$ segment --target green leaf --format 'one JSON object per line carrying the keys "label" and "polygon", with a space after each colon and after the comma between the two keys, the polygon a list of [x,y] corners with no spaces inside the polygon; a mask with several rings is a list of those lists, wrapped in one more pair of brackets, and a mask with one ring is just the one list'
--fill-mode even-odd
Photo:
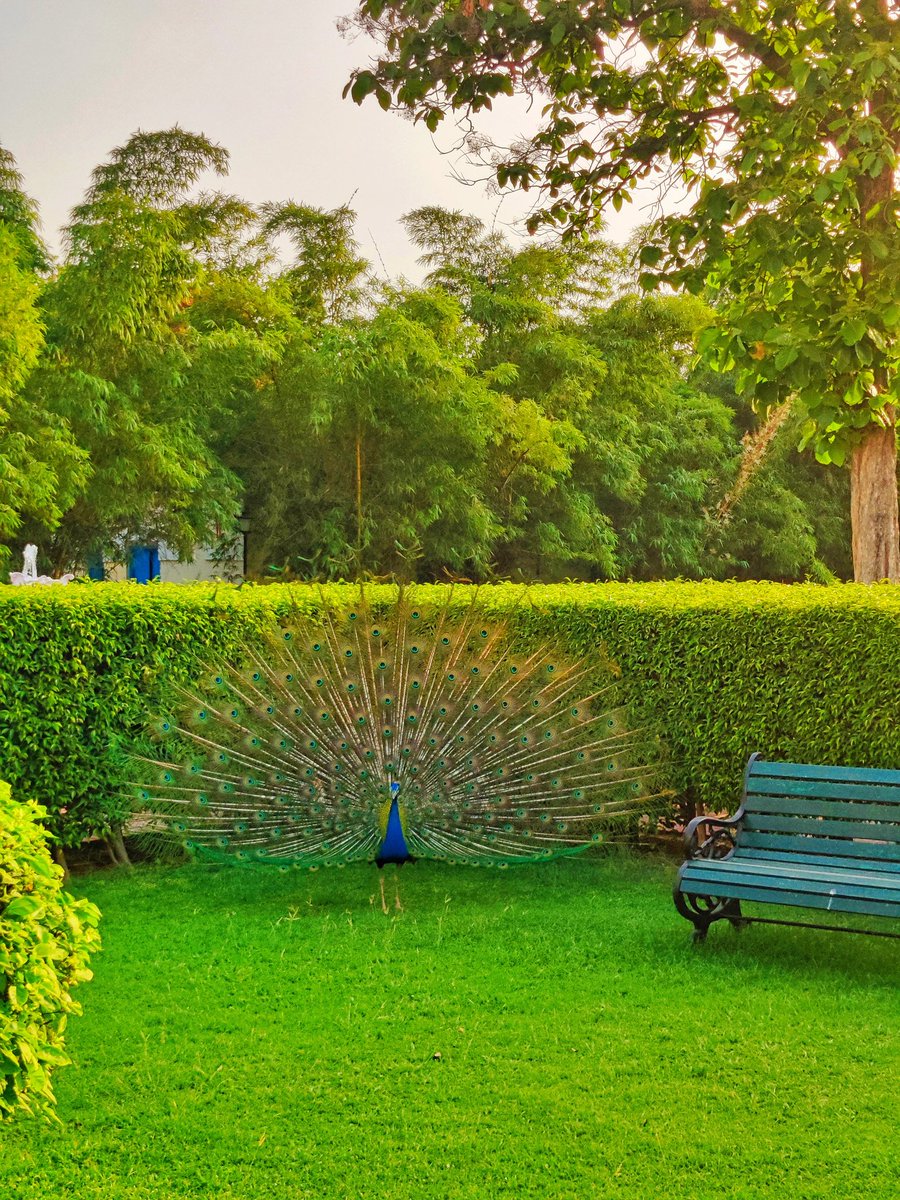
{"label": "green leaf", "polygon": [[43,901],[39,896],[31,895],[22,895],[12,900],[4,909],[0,910],[0,916],[12,920],[24,920],[33,917],[42,912],[45,906]]}
{"label": "green leaf", "polygon": [[362,71],[353,81],[351,87],[351,97],[354,102],[359,104],[371,93],[376,89],[376,80],[372,72],[366,71]]}
{"label": "green leaf", "polygon": [[865,336],[868,326],[866,321],[861,318],[850,318],[844,322],[841,328],[841,338],[845,345],[850,346],[854,345],[859,342]]}

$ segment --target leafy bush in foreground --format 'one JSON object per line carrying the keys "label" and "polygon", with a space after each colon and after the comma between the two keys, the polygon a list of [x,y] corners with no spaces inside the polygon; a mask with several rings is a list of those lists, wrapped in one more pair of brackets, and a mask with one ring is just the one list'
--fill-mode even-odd
{"label": "leafy bush in foreground", "polygon": [[87,900],[76,900],[62,889],[62,870],[52,862],[41,822],[46,813],[37,803],[12,801],[9,784],[0,782],[0,1120],[18,1112],[53,1118],[55,1101],[51,1077],[53,1070],[70,1062],[62,1044],[68,1016],[81,1010],[71,996],[71,988],[93,976],[87,965],[91,954],[99,948],[99,910]]}

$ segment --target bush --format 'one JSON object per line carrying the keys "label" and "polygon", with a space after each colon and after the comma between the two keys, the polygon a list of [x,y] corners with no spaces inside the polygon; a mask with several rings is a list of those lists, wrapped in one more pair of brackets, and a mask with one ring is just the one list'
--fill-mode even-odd
{"label": "bush", "polygon": [[77,900],[62,890],[62,870],[52,862],[41,822],[46,812],[34,803],[13,802],[8,784],[0,782],[0,1118],[8,1118],[17,1112],[52,1117],[55,1101],[51,1079],[52,1070],[69,1062],[62,1043],[68,1016],[81,1008],[71,997],[70,988],[92,977],[88,965],[90,954],[99,948],[98,909],[86,900]]}
{"label": "bush", "polygon": [[[668,783],[691,803],[726,808],[737,796],[745,757],[756,749],[768,756],[855,765],[900,766],[897,680],[900,676],[900,587],[665,582],[632,584],[499,585],[480,588],[481,603],[498,617],[508,617],[521,640],[554,637],[571,656],[594,656],[605,652],[619,664],[632,723],[658,728],[669,748]],[[299,609],[310,614],[327,602],[349,602],[358,593],[352,585],[275,585],[271,586],[97,584],[57,589],[0,588],[0,773],[12,781],[20,796],[40,797],[50,811],[50,826],[70,846],[89,834],[109,832],[128,811],[121,784],[121,751],[141,735],[150,714],[160,710],[170,684],[195,679],[203,661],[222,661],[269,622]],[[437,585],[418,588],[423,601],[445,602],[449,589]],[[394,590],[377,585],[367,590],[372,605],[389,604]],[[451,602],[466,605],[470,588],[457,585]]]}

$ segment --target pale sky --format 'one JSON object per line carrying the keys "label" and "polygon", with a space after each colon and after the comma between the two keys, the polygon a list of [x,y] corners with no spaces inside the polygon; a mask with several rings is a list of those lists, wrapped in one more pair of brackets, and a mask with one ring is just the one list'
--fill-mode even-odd
{"label": "pale sky", "polygon": [[[15,155],[29,192],[40,204],[44,235],[54,248],[70,208],[80,200],[92,168],[136,129],[157,130],[177,124],[221,142],[231,153],[230,177],[214,185],[254,202],[288,200],[330,208],[351,201],[359,216],[357,231],[363,254],[379,268],[376,246],[390,274],[421,275],[398,219],[406,211],[428,203],[463,209],[502,226],[515,225],[527,208],[524,196],[491,196],[481,184],[467,188],[452,177],[459,160],[442,156],[428,132],[368,101],[361,109],[340,95],[351,70],[369,57],[365,43],[343,41],[334,23],[353,9],[353,0],[0,0],[0,143]],[[490,131],[505,140],[526,129],[530,119],[522,101],[500,101]],[[608,234],[621,240],[649,215],[636,206],[610,217]],[[437,135],[440,146],[451,147],[453,130]]]}

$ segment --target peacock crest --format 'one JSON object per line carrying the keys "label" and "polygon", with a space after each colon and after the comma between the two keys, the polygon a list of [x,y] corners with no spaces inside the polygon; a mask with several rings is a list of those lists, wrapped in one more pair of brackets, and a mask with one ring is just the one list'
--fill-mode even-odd
{"label": "peacock crest", "polygon": [[158,722],[165,761],[152,760],[159,777],[141,789],[141,805],[193,854],[204,859],[310,867],[364,860],[399,863],[421,857],[475,865],[499,865],[541,860],[582,849],[603,838],[608,826],[646,811],[646,766],[638,760],[639,738],[626,727],[614,703],[614,682],[601,663],[567,661],[546,644],[519,656],[508,623],[488,617],[478,599],[429,608],[401,588],[394,604],[374,612],[363,592],[355,606],[298,619],[269,633],[261,646],[247,647],[240,663],[206,672],[195,688],[182,691],[180,714]]}

